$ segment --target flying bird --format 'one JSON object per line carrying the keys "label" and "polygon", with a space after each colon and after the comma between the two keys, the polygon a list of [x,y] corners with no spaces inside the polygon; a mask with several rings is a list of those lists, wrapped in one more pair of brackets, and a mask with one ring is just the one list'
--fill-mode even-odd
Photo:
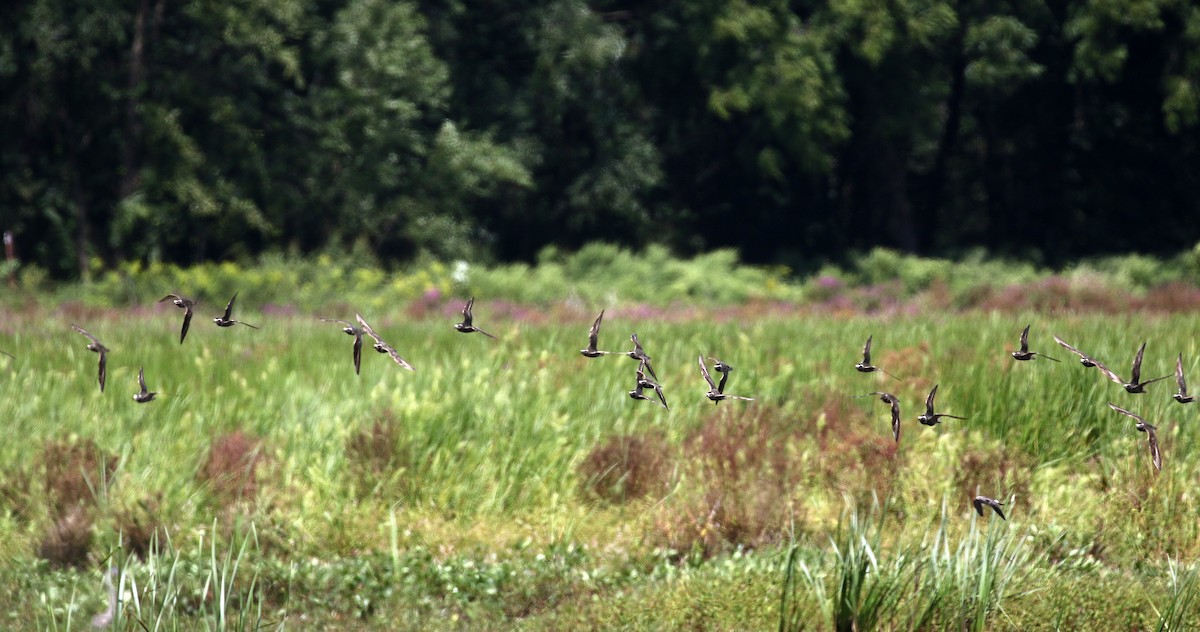
{"label": "flying bird", "polygon": [[667,407],[664,399],[660,401],[644,395],[644,382],[646,382],[644,373],[640,365],[637,374],[637,382],[634,389],[628,392],[629,397],[636,400],[642,400],[653,401],[666,409]]}
{"label": "flying bird", "polygon": [[362,340],[363,330],[344,320],[321,318],[322,321],[339,323],[345,325],[342,330],[344,332],[355,337],[353,345],[353,359],[356,375],[360,373],[361,356]]}
{"label": "flying bird", "polygon": [[10,358],[15,359],[15,356],[5,351],[1,350],[0,349],[0,354],[2,354],[9,357]]}
{"label": "flying bird", "polygon": [[639,361],[656,381],[658,378],[650,362],[652,358],[645,353],[636,334],[632,333],[631,339],[634,344],[634,349],[624,354],[629,357]]}
{"label": "flying bird", "polygon": [[475,299],[471,297],[462,310],[462,322],[455,324],[454,328],[461,333],[468,333],[477,332],[493,339],[497,339],[497,337],[483,330],[473,326],[473,315],[472,310]]}
{"label": "flying bird", "polygon": [[220,327],[230,327],[235,324],[241,324],[258,330],[258,327],[244,322],[232,319],[232,314],[233,306],[238,294],[236,291],[228,303],[224,311],[223,316],[213,319],[213,322]]}
{"label": "flying bird", "polygon": [[665,409],[669,409],[663,391],[662,386],[655,381],[646,378],[644,370],[645,365],[644,363],[637,369],[637,378],[638,386],[643,389],[650,389],[654,391],[662,405]]}
{"label": "flying bird", "polygon": [[1194,401],[1195,397],[1188,394],[1187,388],[1182,365],[1182,359],[1181,352],[1177,358],[1176,370],[1175,374],[1178,387],[1178,392],[1172,396],[1176,401],[1182,404],[1190,403]]}
{"label": "flying bird", "polygon": [[1072,353],[1078,356],[1081,365],[1089,368],[1098,366],[1098,362],[1070,344],[1066,342],[1057,336],[1054,336],[1054,341]]}
{"label": "flying bird", "polygon": [[710,400],[715,404],[726,399],[735,399],[747,401],[754,401],[753,398],[726,394],[720,391],[712,379],[706,366],[702,354],[698,358],[698,363],[704,379],[708,385],[708,390],[705,395]]}
{"label": "flying bird", "polygon": [[147,388],[144,377],[144,368],[140,367],[139,369],[138,380],[140,388],[140,392],[133,395],[134,400],[139,403],[145,403],[154,400],[157,393],[149,390]]}
{"label": "flying bird", "polygon": [[869,373],[879,371],[895,379],[899,380],[901,379],[880,367],[871,365],[871,348],[873,335],[870,335],[865,343],[862,354],[862,360],[854,366],[860,372]]}
{"label": "flying bird", "polygon": [[934,385],[926,400],[926,412],[916,418],[922,425],[933,426],[939,423],[941,418],[945,417],[962,420],[967,418],[948,414],[934,412],[934,401],[939,385]]}
{"label": "flying bird", "polygon": [[892,428],[895,441],[898,443],[900,438],[900,423],[901,415],[898,398],[893,394],[885,392],[874,392],[854,397],[868,397],[878,395],[881,401],[890,404]]}
{"label": "flying bird", "polygon": [[972,502],[977,513],[982,517],[985,514],[983,509],[984,505],[991,507],[1002,520],[1007,520],[1001,508],[1004,503],[1001,503],[995,499],[983,496],[976,496]]}
{"label": "flying bird", "polygon": [[1140,381],[1142,360],[1146,344],[1144,341],[1136,355],[1133,361],[1131,369],[1131,378],[1129,382],[1126,382],[1119,376],[1099,362],[1095,362],[1096,367],[1102,371],[1109,379],[1118,384],[1121,384],[1127,392],[1135,394],[1140,393],[1144,393],[1144,387],[1152,383],[1171,377],[1170,375],[1164,376],[1143,382]]}
{"label": "flying bird", "polygon": [[1038,356],[1056,362],[1060,361],[1044,354],[1029,351],[1028,346],[1028,338],[1030,325],[1027,325],[1022,332],[1020,339],[1020,349],[1011,353],[1012,357],[1019,361],[1026,361],[1031,360]]}
{"label": "flying bird", "polygon": [[1162,460],[1157,440],[1156,431],[1156,427],[1147,423],[1142,417],[1136,414],[1108,402],[1110,408],[1119,413],[1133,418],[1136,422],[1136,429],[1140,432],[1145,432],[1148,436],[1148,442],[1153,464],[1157,471],[1161,471]]}
{"label": "flying bird", "polygon": [[71,324],[73,329],[86,337],[91,341],[86,347],[88,350],[99,354],[98,375],[98,379],[101,392],[105,389],[106,376],[107,354],[110,350],[103,345],[100,341],[88,332],[77,325]]}
{"label": "flying bird", "polygon": [[398,354],[398,352],[389,344],[380,338],[370,326],[360,315],[356,313],[356,319],[361,326],[363,331],[357,335],[361,338],[361,333],[365,333],[375,341],[373,348],[380,353],[386,353],[400,366],[411,371],[415,371],[414,367]]}
{"label": "flying bird", "polygon": [[598,350],[598,335],[604,313],[603,309],[595,320],[589,332],[588,338],[589,342],[587,348],[580,350],[581,355],[589,358],[593,358],[613,353],[608,351],[602,351]]}
{"label": "flying bird", "polygon": [[717,386],[718,392],[723,393],[728,378],[734,367],[716,358],[710,358],[714,363],[712,369],[722,374],[722,376]]}
{"label": "flying bird", "polygon": [[171,299],[175,306],[185,310],[180,337],[180,344],[182,344],[188,332],[193,315],[193,307],[197,304],[194,300],[174,294],[169,294],[158,301],[160,303]]}

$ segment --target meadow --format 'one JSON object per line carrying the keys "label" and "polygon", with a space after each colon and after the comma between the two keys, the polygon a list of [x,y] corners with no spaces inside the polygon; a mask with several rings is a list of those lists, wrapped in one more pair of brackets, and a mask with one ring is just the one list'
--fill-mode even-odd
{"label": "meadow", "polygon": [[[0,360],[6,440],[0,443],[0,625],[12,629],[84,629],[105,606],[104,568],[117,566],[120,600],[115,629],[929,629],[1183,629],[1200,625],[1197,406],[1172,402],[1173,379],[1131,396],[1053,344],[1056,333],[1124,374],[1138,345],[1148,340],[1144,377],[1170,374],[1177,352],[1200,387],[1200,359],[1193,318],[1184,312],[1121,309],[1117,290],[1108,309],[1075,309],[1071,300],[1099,304],[1098,293],[1072,292],[1057,302],[960,309],[936,287],[920,299],[864,309],[876,289],[857,294],[813,282],[805,300],[601,304],[577,299],[521,303],[479,295],[475,320],[501,340],[452,331],[464,297],[449,287],[393,309],[364,302],[363,316],[417,368],[408,373],[366,347],[360,376],[353,374],[350,337],[317,317],[352,319],[356,307],[330,300],[317,309],[265,303],[243,290],[237,315],[263,329],[213,327],[224,300],[202,305],[185,344],[178,344],[179,309],[154,302],[162,292],[139,284],[126,307],[84,300],[8,301],[0,310]],[[629,399],[636,364],[626,357],[582,358],[587,329],[600,308],[608,308],[599,346],[624,352],[635,330],[654,361],[671,409]],[[704,399],[696,354],[720,357],[735,367],[728,390],[757,400],[714,404]],[[1143,434],[1105,403],[1131,408],[1157,426],[1164,457],[1162,473],[1153,471]],[[105,394],[96,385],[96,358],[71,323],[85,326],[111,349]],[[936,382],[939,410],[967,417],[930,428],[915,423],[926,394]],[[903,432],[898,446],[891,438],[887,405],[859,394],[888,389],[902,400]],[[1008,354],[1029,322],[1032,348],[1064,361],[1015,362]],[[863,341],[874,333],[874,361],[905,379],[854,372]],[[969,501],[978,493],[1004,500],[1008,520],[976,515]],[[132,401],[139,366],[160,399],[142,406]],[[1024,296],[1059,286],[1027,285]]]}

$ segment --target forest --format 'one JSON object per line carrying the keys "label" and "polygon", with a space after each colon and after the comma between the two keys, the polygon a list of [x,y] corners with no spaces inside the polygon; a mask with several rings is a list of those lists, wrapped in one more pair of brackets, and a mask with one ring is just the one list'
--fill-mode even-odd
{"label": "forest", "polygon": [[689,2],[386,0],[91,1],[18,0],[0,8],[0,228],[13,232],[17,258],[59,279],[76,279],[132,261],[187,265],[274,253],[367,252],[387,266],[425,258],[490,263],[531,262],[548,246],[571,252],[597,240],[635,249],[658,244],[681,256],[732,247],[747,263],[807,267],[850,259],[877,246],[930,257],[982,252],[1053,266],[1088,256],[1128,252],[1172,255],[1200,241],[1200,204],[1200,5],[1175,0],[1003,1],[970,0],[694,1]]}

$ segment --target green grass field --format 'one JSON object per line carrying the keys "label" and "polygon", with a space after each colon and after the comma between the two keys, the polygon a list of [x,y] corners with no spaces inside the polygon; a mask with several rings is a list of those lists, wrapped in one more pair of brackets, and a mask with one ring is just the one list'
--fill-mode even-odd
{"label": "green grass field", "polygon": [[[502,340],[453,332],[458,303],[446,302],[415,319],[402,311],[363,314],[418,370],[406,372],[365,345],[361,377],[353,374],[350,337],[317,316],[352,319],[353,312],[259,313],[245,295],[238,316],[263,328],[216,329],[201,309],[185,344],[178,345],[179,311],[167,305],[129,310],[31,307],[0,312],[0,363],[6,440],[0,442],[0,626],[13,629],[85,629],[106,604],[103,568],[120,567],[118,629],[458,629],[1183,629],[1200,625],[1198,405],[1172,402],[1173,379],[1130,395],[1053,344],[1055,333],[1125,374],[1137,345],[1148,340],[1144,378],[1170,374],[1178,352],[1200,389],[1200,359],[1191,316],[1077,316],[988,313],[899,315],[881,319],[776,308],[608,308],[600,348],[625,351],[635,330],[653,359],[672,409],[629,399],[636,363],[619,355],[589,360],[578,355],[595,312],[576,307],[524,308],[478,301],[475,320]],[[695,362],[701,352],[734,365],[729,390],[758,401],[709,403]],[[1143,434],[1106,402],[1136,411],[1157,426],[1165,464],[1155,474]],[[86,327],[111,349],[105,394],[96,385],[96,359],[71,323]],[[926,394],[937,382],[939,410],[969,417],[930,428],[915,423]],[[861,394],[889,389],[901,398],[904,426],[899,447],[891,439],[887,405]],[[1026,323],[1033,323],[1031,347],[1064,361],[1015,362],[1008,355]],[[875,334],[874,361],[905,380],[852,370],[866,335]],[[1010,520],[976,516],[969,502],[977,493],[1002,499]],[[140,366],[159,400],[140,406],[131,400]]]}

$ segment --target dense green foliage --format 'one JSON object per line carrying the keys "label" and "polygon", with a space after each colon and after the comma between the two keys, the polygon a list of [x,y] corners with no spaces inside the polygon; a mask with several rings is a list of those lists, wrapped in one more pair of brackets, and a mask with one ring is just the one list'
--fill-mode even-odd
{"label": "dense green foliage", "polygon": [[[432,298],[422,312],[364,305],[362,312],[418,369],[410,374],[366,348],[360,377],[352,371],[349,337],[311,315],[265,307],[244,293],[237,315],[263,329],[216,329],[199,313],[185,344],[178,344],[179,311],[174,308],[108,310],[80,303],[0,308],[0,364],[0,409],[10,438],[0,444],[0,558],[0,611],[9,626],[77,629],[104,606],[98,566],[121,567],[122,629],[251,628],[276,621],[304,628],[745,629],[866,628],[1039,629],[1185,629],[1196,622],[1200,506],[1191,488],[1200,462],[1194,407],[1171,402],[1166,381],[1134,396],[1073,361],[1017,363],[1007,356],[1024,324],[1033,321],[1032,348],[1055,355],[1051,334],[1061,335],[1118,368],[1148,339],[1145,376],[1169,374],[1180,351],[1189,375],[1200,371],[1200,354],[1186,315],[1093,316],[893,311],[873,317],[765,310],[762,304],[711,309],[693,303],[664,308],[610,304],[600,339],[602,348],[624,350],[634,329],[655,359],[671,410],[627,398],[634,363],[620,356],[587,360],[576,353],[598,306],[560,303],[552,313],[480,299],[474,314],[500,341],[451,331],[456,300]],[[715,354],[737,367],[729,388],[759,399],[713,405],[704,399],[695,354]],[[1142,435],[1104,403],[1130,407],[1158,426],[1164,470],[1154,474]],[[111,347],[106,394],[96,389],[96,359],[68,323],[81,323]],[[903,401],[904,428],[899,446],[891,440],[886,405],[850,396],[889,388]],[[927,429],[912,420],[933,383],[940,383],[939,409],[969,418]],[[874,333],[876,362],[906,379],[859,374],[852,367],[865,336]],[[977,492],[1003,499],[1009,521],[975,515],[968,501]],[[160,399],[141,406],[130,400],[140,366]],[[353,310],[330,304],[321,316],[348,317]]]}
{"label": "dense green foliage", "polygon": [[546,245],[572,250],[598,239],[637,249],[653,242],[683,254],[732,247],[748,262],[803,266],[880,246],[942,257],[974,248],[1055,265],[1084,256],[1131,251],[1172,253],[1200,240],[1200,225],[1176,219],[1197,215],[1200,166],[1200,9],[1173,0],[991,3],[961,0],[795,2],[718,0],[628,5],[601,0],[466,3],[459,0],[248,0],[217,2],[19,0],[0,7],[0,227],[15,232],[18,257],[59,277],[88,276],[97,257],[109,270],[124,262],[187,264],[263,253],[363,248],[388,265],[420,257],[531,262]]}

